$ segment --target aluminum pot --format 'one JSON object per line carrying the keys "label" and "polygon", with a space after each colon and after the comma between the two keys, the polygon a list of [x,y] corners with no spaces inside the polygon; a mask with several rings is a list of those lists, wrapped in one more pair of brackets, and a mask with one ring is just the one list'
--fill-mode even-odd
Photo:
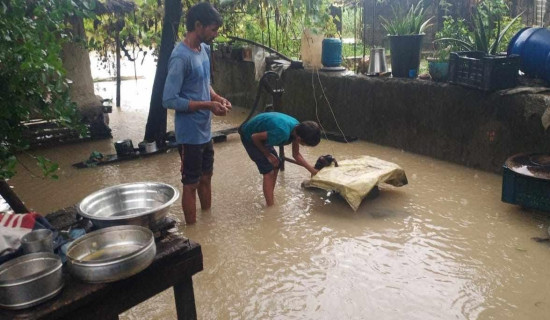
{"label": "aluminum pot", "polygon": [[101,228],[118,225],[131,225],[129,224],[144,226],[154,229],[164,218],[168,212],[170,207],[179,198],[179,192],[172,186],[164,183],[154,182],[138,182],[113,186],[95,192],[89,195],[82,200],[77,207],[78,213],[82,216],[91,220],[96,227]]}
{"label": "aluminum pot", "polygon": [[30,232],[24,235],[21,239],[21,244],[24,253],[44,252],[48,252],[53,253],[53,232],[48,229],[39,229]]}
{"label": "aluminum pot", "polygon": [[41,303],[57,295],[61,290],[64,284],[62,274],[62,263],[60,258],[56,255],[52,253],[38,252],[24,255],[4,263],[0,267],[0,307],[11,309],[21,309],[33,306]]}
{"label": "aluminum pot", "polygon": [[132,225],[109,227],[95,231],[73,241],[67,248],[67,266],[70,273],[83,281],[92,283],[111,282],[129,277],[141,271],[150,265],[156,254],[156,246],[152,231],[145,227]]}

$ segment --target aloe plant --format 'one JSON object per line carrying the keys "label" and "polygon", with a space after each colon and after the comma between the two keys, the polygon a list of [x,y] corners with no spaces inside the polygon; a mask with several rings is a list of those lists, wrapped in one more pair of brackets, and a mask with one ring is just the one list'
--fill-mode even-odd
{"label": "aloe plant", "polygon": [[438,38],[434,40],[434,43],[439,42],[448,43],[459,48],[464,51],[481,51],[493,55],[497,54],[498,49],[504,37],[516,21],[521,17],[522,13],[513,18],[505,27],[501,29],[501,25],[502,17],[494,12],[485,2],[481,2],[474,10],[472,14],[472,19],[473,29],[470,36],[469,35],[468,40],[449,37]]}
{"label": "aloe plant", "polygon": [[387,31],[389,35],[412,35],[423,34],[426,29],[431,26],[430,22],[435,17],[425,18],[425,9],[423,5],[423,0],[421,0],[415,6],[413,3],[407,12],[405,12],[400,5],[392,7],[393,18],[389,19],[380,16],[383,28]]}

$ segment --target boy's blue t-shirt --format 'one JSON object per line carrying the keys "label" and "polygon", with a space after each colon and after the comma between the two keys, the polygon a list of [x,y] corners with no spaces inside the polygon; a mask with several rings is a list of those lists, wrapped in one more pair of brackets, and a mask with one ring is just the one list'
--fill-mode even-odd
{"label": "boy's blue t-shirt", "polygon": [[250,142],[252,134],[267,131],[267,145],[274,146],[278,146],[288,144],[290,140],[291,133],[295,126],[299,124],[299,121],[292,117],[282,113],[274,112],[264,112],[266,113],[261,113],[251,119],[243,125],[241,129],[243,138]]}
{"label": "boy's blue t-shirt", "polygon": [[181,42],[179,42],[173,50],[169,60],[167,77],[163,93],[163,107],[175,110],[175,126],[176,142],[179,144],[202,144],[211,141],[211,119],[212,115],[210,110],[201,109],[196,111],[189,111],[189,101],[210,101],[210,71],[209,46],[202,42],[200,52],[195,52]]}

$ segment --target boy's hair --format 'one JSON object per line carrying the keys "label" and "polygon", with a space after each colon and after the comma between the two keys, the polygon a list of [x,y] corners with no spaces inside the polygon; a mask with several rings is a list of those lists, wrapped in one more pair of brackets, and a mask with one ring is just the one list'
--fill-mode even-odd
{"label": "boy's hair", "polygon": [[198,21],[204,26],[214,25],[221,26],[223,22],[222,18],[218,11],[208,2],[202,2],[190,8],[186,16],[186,27],[187,31],[194,31],[196,21]]}
{"label": "boy's hair", "polygon": [[316,122],[312,121],[304,121],[297,125],[296,130],[296,135],[301,138],[304,143],[309,146],[315,146],[319,144],[321,135],[320,128]]}

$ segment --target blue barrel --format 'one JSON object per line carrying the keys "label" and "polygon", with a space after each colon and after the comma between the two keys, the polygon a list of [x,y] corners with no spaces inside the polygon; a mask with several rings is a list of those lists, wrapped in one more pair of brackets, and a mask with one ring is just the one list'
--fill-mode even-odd
{"label": "blue barrel", "polygon": [[326,67],[337,67],[341,65],[342,61],[342,41],[337,38],[325,38],[322,42],[322,55],[321,60],[322,64]]}
{"label": "blue barrel", "polygon": [[545,79],[546,81],[550,81],[550,30],[546,28],[532,28],[528,27],[520,30],[511,40],[508,46],[507,53],[519,55],[521,60],[520,69],[523,72],[528,75]]}

